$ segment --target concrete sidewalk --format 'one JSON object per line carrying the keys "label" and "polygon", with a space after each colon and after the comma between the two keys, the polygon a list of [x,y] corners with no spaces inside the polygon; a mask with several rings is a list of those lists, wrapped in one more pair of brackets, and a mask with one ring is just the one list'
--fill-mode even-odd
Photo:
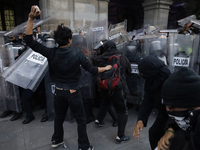
{"label": "concrete sidewalk", "polygon": [[[54,123],[53,121],[41,122],[40,121],[45,110],[34,111],[35,120],[28,124],[22,124],[25,115],[21,118],[15,121],[10,121],[11,116],[1,119],[0,120],[0,150],[65,150],[62,146],[55,148],[51,148],[51,137],[53,133],[53,127]],[[129,109],[129,115],[128,122],[126,128],[126,134],[131,137],[130,141],[124,143],[118,144],[115,143],[115,139],[117,132],[117,127],[112,127],[112,119],[108,114],[104,120],[105,124],[103,127],[98,127],[93,123],[87,124],[87,131],[90,142],[95,148],[95,150],[150,150],[150,145],[148,139],[148,130],[151,125],[155,119],[156,115],[155,113],[152,113],[149,119],[148,127],[144,128],[140,135],[140,138],[136,138],[132,136],[133,134],[134,127],[136,123],[138,111],[136,111],[135,107]],[[77,127],[76,122],[72,123],[66,122],[65,121],[64,126],[65,135],[64,135],[66,142],[66,150],[76,150],[78,149],[77,142]],[[99,109],[94,108],[94,114],[96,115]]]}

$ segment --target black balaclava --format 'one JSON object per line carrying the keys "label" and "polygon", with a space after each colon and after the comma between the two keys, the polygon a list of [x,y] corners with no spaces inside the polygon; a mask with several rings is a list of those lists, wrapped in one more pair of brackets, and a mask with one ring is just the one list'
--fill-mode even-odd
{"label": "black balaclava", "polygon": [[[107,41],[104,45],[103,49],[101,51],[101,55],[100,55],[96,58],[95,59],[95,64],[98,64],[99,67],[102,67],[108,64],[108,59],[113,55],[118,55],[119,53],[119,52],[116,47],[115,43],[112,41]],[[112,61],[111,65],[113,64],[115,60],[113,61]]]}
{"label": "black balaclava", "polygon": [[170,117],[174,118],[178,126],[182,129],[186,131],[189,131],[196,126],[196,120],[200,113],[200,108],[199,110],[195,110],[192,108],[200,106],[200,98],[199,100],[200,94],[200,77],[196,72],[189,68],[183,67],[181,67],[178,71],[174,72],[165,82],[163,85],[162,90],[162,94],[163,104],[169,107],[188,108],[188,110],[182,111],[169,111],[168,113]]}
{"label": "black balaclava", "polygon": [[160,87],[162,86],[164,82],[169,76],[171,74],[168,68],[164,63],[164,62],[159,59],[155,56],[148,56],[143,59],[139,61],[138,66],[139,71],[141,76],[145,79],[145,84],[150,90],[155,91]]}
{"label": "black balaclava", "polygon": [[101,54],[105,53],[103,52],[109,52],[114,51],[118,48],[116,48],[116,44],[112,41],[107,41],[104,46],[105,47],[101,50]]}

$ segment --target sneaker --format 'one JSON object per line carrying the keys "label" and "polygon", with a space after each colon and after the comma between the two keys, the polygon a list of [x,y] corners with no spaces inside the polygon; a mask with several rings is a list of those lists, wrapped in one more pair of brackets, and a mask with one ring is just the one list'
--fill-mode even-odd
{"label": "sneaker", "polygon": [[59,146],[60,145],[64,144],[64,141],[60,141],[56,142],[57,141],[52,141],[52,147],[55,148]]}
{"label": "sneaker", "polygon": [[87,149],[90,150],[94,150],[94,146],[91,146]]}
{"label": "sneaker", "polygon": [[125,136],[121,137],[120,139],[118,135],[116,138],[116,143],[119,144],[122,142],[127,141],[130,139],[130,136],[123,135]]}
{"label": "sneaker", "polygon": [[95,124],[99,127],[103,127],[104,125],[104,123],[102,122],[97,121],[99,120],[95,120]]}
{"label": "sneaker", "polygon": [[[88,146],[90,147],[86,150],[94,150],[94,146]],[[82,150],[80,147],[78,150]]]}

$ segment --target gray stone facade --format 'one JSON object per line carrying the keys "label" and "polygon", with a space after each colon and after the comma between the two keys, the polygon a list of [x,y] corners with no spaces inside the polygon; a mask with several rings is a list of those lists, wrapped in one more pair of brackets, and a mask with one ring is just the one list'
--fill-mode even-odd
{"label": "gray stone facade", "polygon": [[[41,29],[50,30],[55,30],[58,24],[64,23],[66,26],[78,28],[87,24],[91,21],[96,21],[98,20],[110,19],[110,23],[115,23],[120,22],[125,20],[123,19],[128,19],[128,31],[135,29],[141,28],[144,24],[157,25],[161,28],[167,28],[168,20],[168,16],[171,3],[172,5],[172,0],[145,0],[143,4],[144,10],[144,14],[141,4],[144,0],[137,0],[142,2],[139,2],[137,4],[133,3],[133,0],[114,0],[111,2],[108,0],[27,0],[1,0],[0,4],[2,9],[6,5],[11,6],[15,12],[15,26],[27,21],[28,14],[32,5],[38,5],[42,11],[41,19],[51,14],[52,15],[52,19],[43,25]],[[108,17],[108,9],[110,9],[109,14],[109,18]],[[126,4],[129,4],[129,7],[126,7]]]}
{"label": "gray stone facade", "polygon": [[44,18],[51,14],[52,18],[52,19],[43,25],[42,29],[51,30],[55,30],[57,26],[58,25],[62,23],[65,25],[75,29],[85,25],[85,24],[89,24],[90,21],[94,21],[103,20],[108,18],[108,0],[55,0],[40,0],[39,3],[40,8],[42,12],[41,17],[42,18]]}
{"label": "gray stone facade", "polygon": [[167,29],[168,21],[169,10],[171,5],[172,5],[172,1],[170,0],[145,0],[144,4],[143,2],[144,12],[144,25],[147,24],[153,25],[153,26],[157,25],[159,28],[163,29]]}

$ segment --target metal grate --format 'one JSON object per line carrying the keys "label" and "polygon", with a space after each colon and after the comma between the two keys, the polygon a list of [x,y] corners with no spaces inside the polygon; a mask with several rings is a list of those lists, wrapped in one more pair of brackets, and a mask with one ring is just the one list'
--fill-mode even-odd
{"label": "metal grate", "polygon": [[6,30],[10,30],[15,27],[15,24],[14,11],[11,7],[7,6],[4,6],[4,12],[5,22]]}

